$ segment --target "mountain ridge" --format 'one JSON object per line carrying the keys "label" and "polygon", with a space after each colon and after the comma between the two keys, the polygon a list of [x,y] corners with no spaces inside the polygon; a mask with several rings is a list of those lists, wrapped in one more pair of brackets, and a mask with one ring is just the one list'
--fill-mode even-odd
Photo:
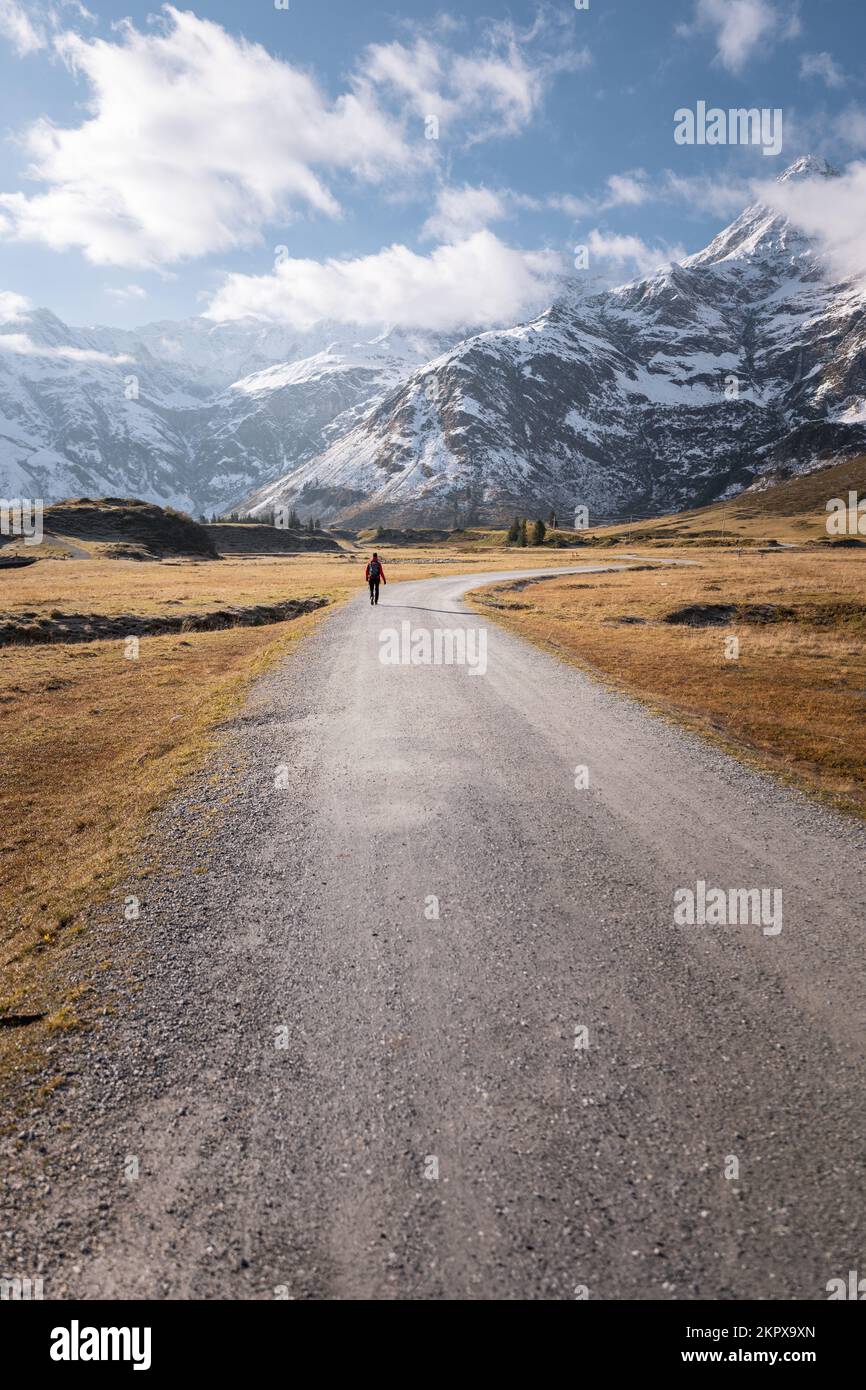
{"label": "mountain ridge", "polygon": [[[810,240],[776,211],[755,202],[694,256],[609,290],[588,289],[576,276],[564,281],[552,305],[524,324],[451,335],[361,330],[324,322],[303,333],[269,322],[162,321],[133,330],[68,327],[48,309],[24,310],[0,324],[0,492],[6,496],[133,495],[197,512],[239,509],[259,515],[280,504],[333,523],[458,524],[583,505],[594,515],[663,511],[715,501],[767,474],[801,471],[866,448],[866,299],[861,283],[833,279]],[[787,168],[779,181],[837,177],[831,165],[807,155]]]}
{"label": "mountain ridge", "polygon": [[[321,455],[248,499],[253,511],[309,499],[325,517],[356,525],[375,520],[404,525],[423,516],[428,524],[502,520],[512,512],[540,514],[585,505],[592,514],[660,513],[707,503],[746,487],[762,474],[804,471],[831,458],[851,456],[864,448],[864,289],[857,281],[833,281],[810,240],[774,210],[756,202],[694,257],[592,297],[565,294],[533,322],[488,332],[455,346],[439,363],[413,375]],[[781,179],[835,177],[833,167],[809,157],[790,166]]]}

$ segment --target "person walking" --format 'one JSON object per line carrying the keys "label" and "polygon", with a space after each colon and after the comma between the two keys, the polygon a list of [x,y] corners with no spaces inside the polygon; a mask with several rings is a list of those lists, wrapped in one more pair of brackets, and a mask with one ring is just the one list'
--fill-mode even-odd
{"label": "person walking", "polygon": [[369,586],[371,604],[378,604],[379,598],[379,588],[380,582],[387,583],[382,565],[376,551],[372,556],[366,567],[365,576]]}

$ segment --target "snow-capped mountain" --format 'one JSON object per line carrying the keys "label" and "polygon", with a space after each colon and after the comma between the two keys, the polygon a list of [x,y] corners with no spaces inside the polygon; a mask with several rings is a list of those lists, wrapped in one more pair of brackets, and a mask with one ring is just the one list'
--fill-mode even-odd
{"label": "snow-capped mountain", "polygon": [[[135,331],[69,328],[47,310],[20,311],[0,321],[0,496],[132,495],[200,512],[242,506],[259,514],[284,503],[329,521],[449,524],[587,506],[591,517],[668,510],[721,497],[774,470],[800,470],[866,449],[866,294],[861,283],[834,281],[806,236],[760,203],[749,208],[697,255],[652,276],[603,292],[575,278],[538,319],[515,327],[448,338],[419,332],[367,334],[324,322],[305,333],[253,319],[219,325],[204,319],[148,325]],[[828,165],[803,159],[781,178],[833,177]]]}
{"label": "snow-capped mountain", "polygon": [[324,450],[339,419],[350,429],[362,402],[368,405],[452,341],[435,334],[381,333],[368,340],[335,324],[322,323],[306,335],[254,320],[218,325],[205,320],[155,324],[136,331],[70,328],[48,311],[35,309],[0,323],[0,496],[39,496],[51,502],[72,495],[130,495],[195,511],[222,510],[271,479]]}
{"label": "snow-capped mountain", "polygon": [[[699,254],[647,278],[587,298],[570,288],[544,314],[527,325],[475,335],[416,371],[320,454],[248,499],[255,512],[286,501],[341,522],[428,520],[429,524],[504,518],[513,513],[545,514],[550,506],[566,517],[585,504],[591,516],[671,510],[704,503],[738,490],[772,469],[807,469],[826,457],[843,457],[866,448],[866,296],[862,283],[832,283],[808,239],[763,205],[753,205]],[[783,179],[834,175],[829,166],[805,159],[790,168]]]}
{"label": "snow-capped mountain", "polygon": [[193,503],[189,483],[192,461],[183,421],[200,411],[205,393],[190,373],[183,376],[150,357],[136,357],[108,340],[104,330],[71,329],[47,310],[34,310],[0,323],[0,493],[6,497],[40,497],[52,502],[73,495],[130,495],[187,507]]}
{"label": "snow-capped mountain", "polygon": [[263,478],[272,480],[323,452],[333,438],[349,431],[369,408],[444,344],[433,335],[384,334],[365,342],[344,338],[332,341],[311,355],[269,366],[232,383],[213,400],[194,427],[191,440],[196,465],[194,485],[197,494],[232,503],[260,484]]}

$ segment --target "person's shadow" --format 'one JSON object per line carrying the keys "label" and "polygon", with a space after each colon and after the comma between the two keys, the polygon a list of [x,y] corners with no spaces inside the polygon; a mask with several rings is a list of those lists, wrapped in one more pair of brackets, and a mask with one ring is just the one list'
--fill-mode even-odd
{"label": "person's shadow", "polygon": [[403,609],[409,611],[419,611],[446,614],[448,616],[455,616],[463,618],[468,617],[476,617],[480,616],[468,610],[440,610],[414,605],[397,604],[393,605],[386,602],[380,602],[377,606],[385,606]]}

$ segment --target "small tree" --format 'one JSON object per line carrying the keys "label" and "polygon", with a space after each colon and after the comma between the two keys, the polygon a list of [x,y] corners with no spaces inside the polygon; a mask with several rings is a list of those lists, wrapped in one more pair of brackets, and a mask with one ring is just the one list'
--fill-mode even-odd
{"label": "small tree", "polygon": [[514,544],[518,542],[520,531],[520,522],[519,518],[515,516],[509,528],[507,535],[507,540],[509,544]]}
{"label": "small tree", "polygon": [[533,529],[532,545],[539,546],[543,545],[546,533],[546,529],[544,521],[540,518],[535,521]]}
{"label": "small tree", "polygon": [[557,519],[555,510],[551,508],[548,519],[548,526],[552,529],[557,529]]}
{"label": "small tree", "polygon": [[519,546],[524,547],[528,546],[527,523],[525,518],[520,521],[519,536]]}

